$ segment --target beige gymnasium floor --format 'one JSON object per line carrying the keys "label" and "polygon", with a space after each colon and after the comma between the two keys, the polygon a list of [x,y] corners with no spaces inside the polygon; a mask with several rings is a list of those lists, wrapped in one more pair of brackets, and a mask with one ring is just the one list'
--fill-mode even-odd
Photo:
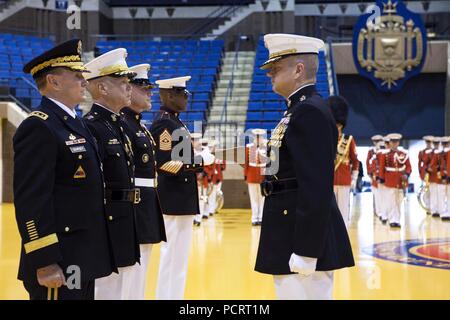
{"label": "beige gymnasium floor", "polygon": [[[354,198],[352,220],[349,231],[356,261],[356,267],[335,272],[334,299],[450,299],[450,223],[426,215],[418,205],[415,195],[410,195],[405,203],[406,213],[402,219],[402,230],[391,229],[374,218],[372,211],[371,193],[365,193]],[[259,236],[259,227],[252,227],[250,223],[250,209],[228,209],[203,222],[202,226],[194,229],[186,290],[186,299],[274,299],[275,295],[271,276],[257,273],[253,271]],[[16,278],[19,256],[20,243],[14,215],[14,208],[12,204],[2,204],[0,208],[0,299],[27,299],[27,295],[20,282]],[[152,254],[148,280],[146,298],[154,299],[155,286],[159,259],[159,246],[155,246]],[[371,254],[376,243],[376,258]]]}

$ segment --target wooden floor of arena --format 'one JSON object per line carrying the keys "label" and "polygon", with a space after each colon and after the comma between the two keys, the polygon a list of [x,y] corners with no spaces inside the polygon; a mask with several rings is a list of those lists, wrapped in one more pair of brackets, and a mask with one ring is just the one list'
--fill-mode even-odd
{"label": "wooden floor of arena", "polygon": [[[357,195],[353,200],[352,218],[349,231],[356,263],[356,267],[337,271],[335,276],[334,299],[450,299],[450,222],[443,222],[439,219],[430,217],[420,208],[414,195],[410,195],[405,202],[406,213],[402,219],[402,230],[392,229],[373,218],[371,193]],[[201,227],[194,229],[185,297],[189,299],[275,299],[273,282],[271,276],[258,273],[253,271],[259,236],[259,228],[250,226],[250,209],[228,209],[222,211],[212,218],[204,221]],[[3,204],[0,208],[0,299],[27,299],[28,297],[20,282],[16,278],[20,243],[14,215],[14,207],[10,204]],[[159,247],[155,245],[151,259],[151,266],[148,271],[146,299],[154,299],[155,286],[159,259]]]}

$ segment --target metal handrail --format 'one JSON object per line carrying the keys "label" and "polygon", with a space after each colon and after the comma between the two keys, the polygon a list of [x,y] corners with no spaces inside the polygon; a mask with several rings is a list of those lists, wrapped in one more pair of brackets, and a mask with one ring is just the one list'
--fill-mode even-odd
{"label": "metal handrail", "polygon": [[[186,32],[183,34],[200,35],[205,35],[202,31],[218,21],[219,19],[224,17],[225,14],[230,10],[230,6],[220,6],[220,7],[212,12],[206,17],[205,18],[209,20],[205,22],[202,22],[196,26],[190,29]],[[215,18],[211,21],[210,22],[210,18]]]}
{"label": "metal handrail", "polygon": [[238,62],[240,44],[241,40],[240,41],[241,37],[242,36],[238,35],[237,46],[236,44],[235,54],[232,67],[232,71],[231,78],[229,81],[225,98],[223,110],[222,111],[221,120],[222,122],[225,115],[225,121],[223,122],[227,122],[227,114],[228,98],[232,99],[232,93],[234,86],[234,72]]}
{"label": "metal handrail", "polygon": [[16,80],[19,79],[23,80],[31,87],[35,90],[39,92],[39,90],[35,84],[30,81],[25,77],[21,76],[23,77],[17,78],[16,79]]}
{"label": "metal handrail", "polygon": [[3,99],[7,99],[12,100],[20,107],[24,110],[29,113],[31,112],[31,109],[29,108],[25,105],[19,100],[16,97],[9,93],[10,94],[4,95],[0,95],[0,100]]}
{"label": "metal handrail", "polygon": [[339,90],[336,73],[335,71],[334,62],[333,51],[332,44],[332,40],[329,36],[326,40],[328,44],[329,48],[329,52],[330,66],[332,74],[332,79],[333,83],[334,93],[336,96],[339,95]]}

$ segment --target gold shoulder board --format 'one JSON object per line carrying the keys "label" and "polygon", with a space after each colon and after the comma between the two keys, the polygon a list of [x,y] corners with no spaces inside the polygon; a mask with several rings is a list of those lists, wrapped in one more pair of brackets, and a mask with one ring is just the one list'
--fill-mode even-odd
{"label": "gold shoulder board", "polygon": [[48,119],[48,115],[46,113],[39,111],[34,111],[29,114],[29,117],[34,116],[35,116],[43,120],[47,120]]}

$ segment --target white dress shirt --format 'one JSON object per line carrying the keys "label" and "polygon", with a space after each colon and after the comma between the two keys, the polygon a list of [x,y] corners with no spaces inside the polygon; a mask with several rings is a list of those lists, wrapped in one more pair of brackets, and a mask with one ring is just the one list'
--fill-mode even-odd
{"label": "white dress shirt", "polygon": [[57,105],[67,113],[73,118],[75,119],[77,115],[76,114],[75,110],[72,109],[68,107],[62,103],[54,99],[48,97],[46,97]]}

